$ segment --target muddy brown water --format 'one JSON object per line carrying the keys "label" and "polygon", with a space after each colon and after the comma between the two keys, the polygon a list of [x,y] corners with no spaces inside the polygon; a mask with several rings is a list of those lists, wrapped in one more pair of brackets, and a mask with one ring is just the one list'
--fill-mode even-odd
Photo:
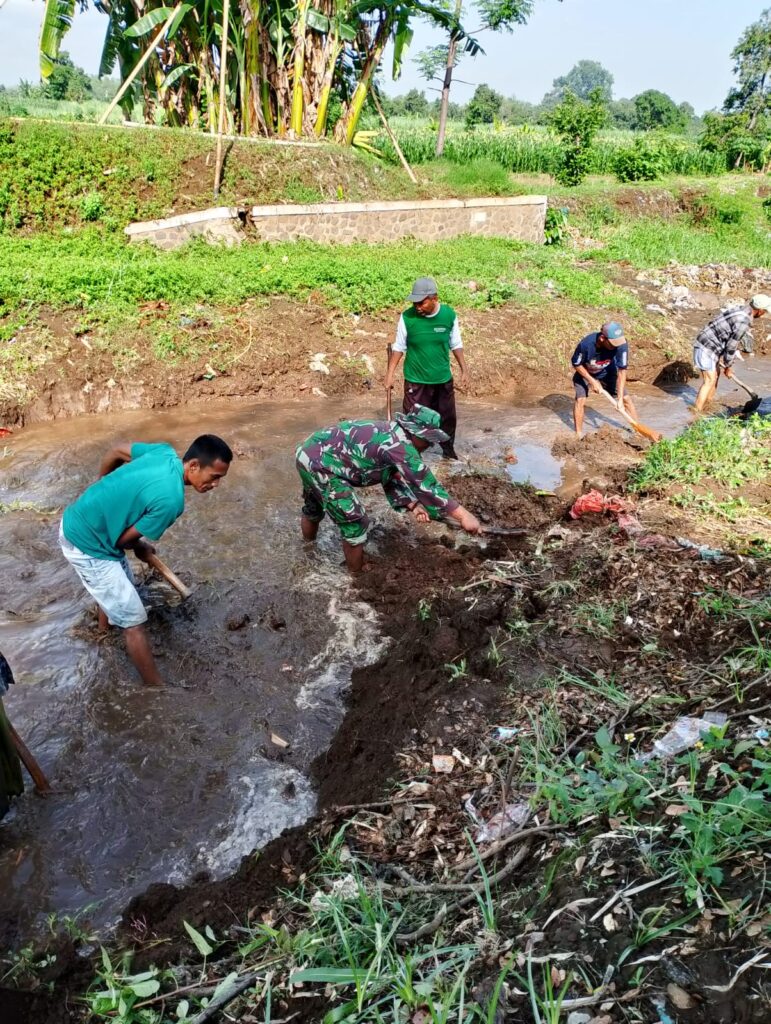
{"label": "muddy brown water", "polygon": [[[44,925],[47,914],[75,914],[87,906],[87,920],[108,929],[129,897],[155,881],[183,882],[203,871],[217,878],[235,869],[241,858],[314,811],[314,796],[307,774],[311,761],[327,747],[340,722],[352,668],[376,660],[385,642],[373,609],[355,597],[340,566],[339,542],[331,527],[322,528],[318,549],[306,550],[297,536],[298,486],[293,460],[294,444],[317,427],[343,416],[378,414],[374,395],[370,400],[211,406],[158,413],[138,412],[36,425],[7,437],[0,448],[0,506],[32,502],[40,510],[61,509],[93,480],[104,450],[118,439],[167,440],[180,450],[200,431],[220,433],[239,454],[218,492],[188,495],[185,516],[164,536],[159,553],[195,591],[184,605],[162,583],[150,582],[143,594],[151,609],[150,636],[169,686],[155,693],[140,687],[118,637],[96,641],[90,602],[58,550],[58,515],[27,509],[0,514],[0,647],[13,665],[18,683],[5,700],[8,713],[52,780],[55,795],[41,800],[29,788],[0,826],[0,943],[14,944]],[[516,400],[461,405],[459,447],[474,468],[501,470],[544,489],[571,488],[549,447],[569,429],[570,396],[519,394]],[[642,418],[670,435],[689,422],[682,388],[636,388]],[[401,528],[408,544],[411,532],[373,490],[365,498],[380,528]],[[753,388],[771,390],[771,359],[742,368]],[[597,403],[586,416],[589,429],[613,420]],[[271,742],[272,732],[290,743],[286,749]],[[517,454],[515,465],[504,461],[509,447]]]}

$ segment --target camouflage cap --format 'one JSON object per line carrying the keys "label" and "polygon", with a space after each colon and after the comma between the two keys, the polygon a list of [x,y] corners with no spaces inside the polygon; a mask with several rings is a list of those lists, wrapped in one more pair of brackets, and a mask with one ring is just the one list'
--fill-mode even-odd
{"label": "camouflage cap", "polygon": [[443,444],[449,440],[449,436],[440,429],[441,420],[438,412],[427,407],[416,404],[410,413],[398,413],[394,416],[396,421],[407,433],[421,438],[431,443]]}

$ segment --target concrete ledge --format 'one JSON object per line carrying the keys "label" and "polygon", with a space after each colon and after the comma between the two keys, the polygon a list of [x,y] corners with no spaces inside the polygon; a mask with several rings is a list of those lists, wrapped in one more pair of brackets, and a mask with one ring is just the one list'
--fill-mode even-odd
{"label": "concrete ledge", "polygon": [[[465,234],[477,234],[543,243],[547,196],[534,195],[517,197],[352,203],[329,203],[313,205],[277,205],[253,206],[249,212],[248,221],[260,241],[279,242],[303,239],[327,243],[388,242],[410,237],[425,241],[435,241]],[[148,241],[164,249],[172,249],[197,236],[228,245],[238,244],[245,238],[242,228],[247,216],[242,209],[231,207],[220,207],[164,219],[129,225],[124,231],[132,242]]]}
{"label": "concrete ledge", "polygon": [[243,222],[245,218],[245,211],[236,207],[217,207],[198,212],[179,215],[170,218],[130,224],[123,230],[131,242],[148,241],[162,249],[174,249],[195,237],[202,237],[211,242],[231,246],[239,244],[243,238]]}
{"label": "concrete ledge", "polygon": [[533,195],[517,197],[351,203],[330,203],[314,205],[269,205],[252,207],[249,220],[261,241],[309,240],[341,244],[359,241],[372,243],[394,241],[406,237],[432,241],[468,234],[504,237],[543,244],[547,196]]}
{"label": "concrete ledge", "polygon": [[252,206],[250,216],[255,220],[263,217],[290,216],[326,215],[342,216],[352,214],[389,213],[409,211],[453,210],[480,207],[495,208],[500,207],[537,206],[547,204],[547,196],[517,196],[498,198],[474,198],[465,200],[453,199],[442,200],[370,202],[360,203],[334,203],[303,205],[280,204]]}

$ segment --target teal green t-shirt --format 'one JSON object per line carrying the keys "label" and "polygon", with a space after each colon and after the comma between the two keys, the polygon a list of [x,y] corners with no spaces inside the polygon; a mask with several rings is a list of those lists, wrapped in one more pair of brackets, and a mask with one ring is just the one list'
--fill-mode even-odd
{"label": "teal green t-shirt", "polygon": [[150,540],[157,541],[184,511],[183,462],[169,444],[137,444],[131,447],[131,460],[90,486],[74,503],[66,508],[63,517],[63,533],[70,543],[91,557],[118,561],[125,553],[116,546],[119,538],[127,528],[132,526]]}
{"label": "teal green t-shirt", "polygon": [[410,382],[428,384],[443,384],[451,379],[450,358],[450,343],[456,314],[451,307],[441,304],[436,314],[430,317],[421,316],[412,306],[402,314],[407,334],[407,344],[404,367],[404,379]]}

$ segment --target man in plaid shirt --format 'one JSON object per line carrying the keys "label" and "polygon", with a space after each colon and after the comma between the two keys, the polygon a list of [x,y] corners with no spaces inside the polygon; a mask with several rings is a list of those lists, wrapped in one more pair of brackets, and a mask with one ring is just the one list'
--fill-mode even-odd
{"label": "man in plaid shirt", "polygon": [[697,336],[694,346],[694,366],[702,373],[702,382],[694,407],[696,412],[701,413],[709,401],[714,397],[722,364],[724,374],[729,379],[733,374],[731,368],[740,344],[748,351],[752,351],[752,339],[750,328],[753,320],[771,311],[771,297],[761,294],[754,296],[747,305],[721,312]]}

